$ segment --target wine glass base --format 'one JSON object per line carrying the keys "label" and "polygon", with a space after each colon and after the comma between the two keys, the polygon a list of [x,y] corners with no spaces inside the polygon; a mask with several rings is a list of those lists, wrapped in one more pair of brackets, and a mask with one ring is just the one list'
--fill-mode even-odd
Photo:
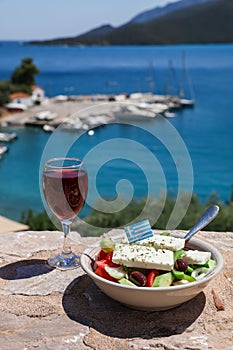
{"label": "wine glass base", "polygon": [[67,270],[74,269],[80,267],[80,257],[75,254],[70,254],[66,256],[62,255],[56,255],[55,257],[51,258],[48,260],[48,264],[52,267],[55,268],[62,270]]}

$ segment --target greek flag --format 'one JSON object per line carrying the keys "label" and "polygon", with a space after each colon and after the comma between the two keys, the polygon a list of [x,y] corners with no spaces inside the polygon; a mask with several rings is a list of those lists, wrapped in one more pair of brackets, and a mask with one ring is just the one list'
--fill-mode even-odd
{"label": "greek flag", "polygon": [[139,241],[153,236],[153,232],[150,225],[149,220],[145,220],[138,223],[125,227],[124,227],[129,243],[133,243]]}

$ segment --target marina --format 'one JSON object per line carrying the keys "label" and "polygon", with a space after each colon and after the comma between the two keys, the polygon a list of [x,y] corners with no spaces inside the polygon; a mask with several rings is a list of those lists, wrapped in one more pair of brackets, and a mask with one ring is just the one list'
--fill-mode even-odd
{"label": "marina", "polygon": [[[72,96],[72,99],[62,98],[60,96],[52,98],[47,98],[39,105],[34,105],[21,112],[9,113],[2,122],[2,126],[30,126],[39,127],[48,132],[53,131],[57,126],[62,125],[65,129],[88,130],[100,125],[105,125],[113,121],[132,121],[136,120],[149,121],[159,115],[169,118],[175,116],[174,111],[182,109],[186,106],[180,102],[179,98],[174,96],[156,95],[149,93],[134,93],[129,95],[120,94],[115,96],[101,95]],[[13,135],[0,133],[0,141],[8,141],[17,135]]]}

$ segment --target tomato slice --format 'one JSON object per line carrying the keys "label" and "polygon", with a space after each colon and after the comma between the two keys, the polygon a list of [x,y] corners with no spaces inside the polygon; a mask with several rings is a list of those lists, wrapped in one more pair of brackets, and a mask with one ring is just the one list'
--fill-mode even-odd
{"label": "tomato slice", "polygon": [[155,269],[151,270],[147,276],[147,281],[146,286],[148,287],[152,287],[153,284],[155,279],[159,274],[159,271]]}
{"label": "tomato slice", "polygon": [[95,275],[96,274],[101,277],[110,281],[116,282],[117,280],[109,275],[104,268],[105,267],[99,266],[98,266],[95,271]]}
{"label": "tomato slice", "polygon": [[119,267],[122,265],[118,264],[117,264],[112,261],[113,251],[109,253],[108,253],[105,258],[106,260],[107,262],[108,260],[108,265],[111,267]]}
{"label": "tomato slice", "polygon": [[105,259],[101,259],[103,260],[98,260],[94,263],[98,266],[96,267],[104,268],[104,266],[109,264],[109,262]]}
{"label": "tomato slice", "polygon": [[105,259],[110,262],[112,262],[113,251],[108,253],[107,254]]}
{"label": "tomato slice", "polygon": [[97,259],[100,260],[106,259],[107,253],[105,252],[101,249],[99,253],[98,254]]}

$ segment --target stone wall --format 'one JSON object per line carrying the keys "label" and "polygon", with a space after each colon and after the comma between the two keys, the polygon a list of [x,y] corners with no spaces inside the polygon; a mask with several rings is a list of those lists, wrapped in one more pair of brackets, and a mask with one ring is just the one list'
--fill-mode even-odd
{"label": "stone wall", "polygon": [[[80,268],[66,272],[51,269],[46,263],[49,256],[60,248],[62,244],[62,234],[58,232],[37,232],[27,231],[23,232],[0,234],[0,350],[53,349],[64,350],[72,349],[85,350],[150,350],[159,349],[174,350],[178,349],[191,350],[233,350],[233,233],[200,232],[196,235],[200,238],[208,241],[219,249],[223,255],[225,264],[221,273],[194,299],[174,309],[161,312],[148,312],[132,310],[125,307],[105,296],[85,274]],[[87,246],[95,242],[96,238],[81,238],[76,233],[72,233],[72,246],[77,251],[81,251]],[[220,301],[216,301],[213,296],[213,290]]]}

